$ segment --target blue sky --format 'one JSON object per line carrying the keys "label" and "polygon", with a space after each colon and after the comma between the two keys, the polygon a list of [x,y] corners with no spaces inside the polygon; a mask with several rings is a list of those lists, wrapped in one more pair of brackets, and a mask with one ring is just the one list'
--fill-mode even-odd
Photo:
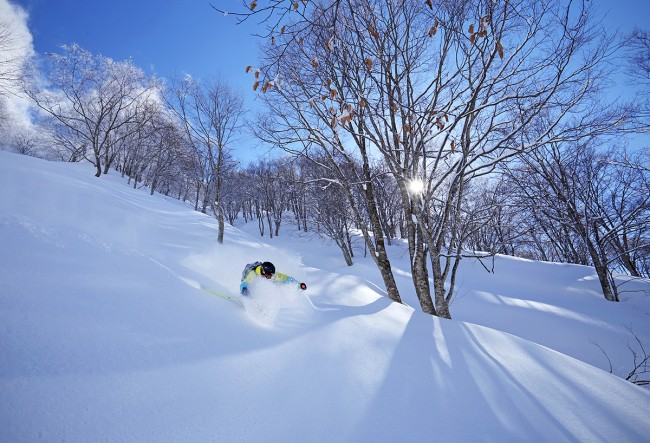
{"label": "blue sky", "polygon": [[[254,29],[252,25],[237,25],[234,16],[225,17],[213,9],[208,0],[113,0],[106,2],[91,0],[20,0],[13,2],[24,8],[29,14],[29,26],[32,33],[35,50],[40,54],[58,51],[58,47],[63,44],[77,43],[92,54],[101,54],[120,61],[129,58],[147,73],[169,78],[186,73],[203,78],[212,78],[220,76],[237,88],[247,85],[251,81],[245,77],[245,67],[257,61],[257,40],[250,35]],[[222,0],[214,0],[213,4],[226,3]],[[229,4],[236,5],[235,0],[228,0]]]}
{"label": "blue sky", "polygon": [[[204,78],[220,75],[235,84],[247,85],[249,81],[244,74],[245,67],[257,61],[257,40],[251,36],[257,24],[236,25],[235,16],[225,17],[211,8],[209,0],[113,0],[105,2],[90,0],[13,0],[28,12],[30,29],[34,38],[35,50],[40,53],[57,50],[58,45],[76,42],[94,54],[100,54],[119,60],[130,58],[147,73],[155,73],[164,77],[185,73]],[[650,0],[588,0],[596,3],[603,13],[608,13],[608,20],[614,27],[635,24],[648,30],[650,18]],[[237,8],[242,4],[237,0],[211,0],[215,6]]]}

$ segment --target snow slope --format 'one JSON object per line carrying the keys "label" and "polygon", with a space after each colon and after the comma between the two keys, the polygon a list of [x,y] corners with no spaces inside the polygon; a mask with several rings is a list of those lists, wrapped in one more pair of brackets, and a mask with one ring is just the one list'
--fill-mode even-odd
{"label": "snow slope", "polygon": [[[360,250],[354,267],[346,268],[334,247],[318,239],[302,237],[288,228],[273,240],[253,235],[255,226],[227,227],[225,244],[217,245],[215,221],[176,201],[129,188],[117,174],[96,178],[88,165],[52,163],[0,152],[0,440],[9,442],[60,441],[147,442],[248,441],[252,442],[437,441],[593,441],[640,442],[650,437],[650,392],[609,373],[606,359],[592,341],[606,349],[617,371],[623,371],[631,357],[624,344],[630,337],[626,325],[647,341],[650,283],[641,282],[616,305],[601,300],[590,268],[497,257],[493,275],[471,260],[462,265],[461,296],[453,307],[454,321],[430,317],[406,305],[393,304],[382,293],[378,274]],[[253,289],[255,298],[246,308],[200,289],[236,294],[243,264],[260,259],[273,261],[278,269],[310,285],[305,293],[263,282]],[[418,305],[408,288],[408,268],[401,244],[392,250],[407,304]]]}

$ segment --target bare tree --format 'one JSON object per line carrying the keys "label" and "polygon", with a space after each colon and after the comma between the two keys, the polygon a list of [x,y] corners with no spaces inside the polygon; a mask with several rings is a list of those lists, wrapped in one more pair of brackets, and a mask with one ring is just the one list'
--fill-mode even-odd
{"label": "bare tree", "polygon": [[310,208],[313,215],[313,220],[317,227],[317,231],[321,236],[331,239],[337,246],[340,250],[347,266],[353,266],[353,253],[350,234],[351,226],[351,212],[343,195],[340,188],[331,184],[331,182],[324,182],[321,187],[316,182],[311,186],[318,194],[318,198],[314,205]]}
{"label": "bare tree", "polygon": [[67,126],[58,124],[57,120],[50,116],[46,116],[40,123],[52,139],[48,146],[49,155],[57,161],[76,162],[80,161],[85,158],[89,151],[88,143],[83,138],[79,137],[78,133]]}
{"label": "bare tree", "polygon": [[[183,123],[187,135],[201,159],[200,163],[206,168],[203,175],[207,183],[211,183],[210,189],[206,189],[205,196],[210,196],[215,208],[218,222],[218,242],[222,244],[225,225],[222,197],[223,193],[223,177],[226,170],[232,165],[228,161],[228,152],[240,128],[240,122],[243,112],[243,100],[223,81],[205,82],[197,81],[186,75],[185,79],[174,81],[169,102]],[[208,203],[205,198],[203,208]]]}
{"label": "bare tree", "polygon": [[5,96],[9,94],[14,94],[20,89],[19,87],[24,74],[25,66],[28,60],[27,54],[28,52],[16,34],[14,26],[8,17],[0,17],[0,96]]}
{"label": "bare tree", "polygon": [[[629,65],[628,76],[637,93],[636,102],[636,110],[637,132],[646,134],[650,133],[650,32],[643,30],[636,28],[628,38],[627,44]],[[618,159],[619,163],[635,169],[641,170],[650,171],[650,149],[648,149],[648,138],[640,138],[640,143],[644,143],[646,146],[640,146],[640,151],[645,154],[640,156],[633,162],[628,158]]]}
{"label": "bare tree", "polygon": [[32,129],[27,112],[26,100],[20,94],[22,84],[28,80],[28,66],[33,54],[31,39],[26,23],[26,14],[23,18],[19,7],[9,4],[4,10],[9,9],[11,13],[0,16],[0,149],[8,149],[34,156],[38,151],[34,145],[38,136]]}
{"label": "bare tree", "polygon": [[[371,167],[378,157],[384,161],[399,190],[412,267],[413,283],[423,311],[450,318],[449,305],[454,295],[456,270],[463,255],[462,246],[468,234],[464,196],[470,181],[492,172],[498,163],[546,144],[581,136],[593,122],[577,119],[601,85],[601,66],[611,53],[612,41],[591,23],[592,10],[588,3],[530,0],[497,2],[485,0],[434,1],[388,0],[334,0],[302,3],[262,1],[249,5],[253,14],[270,14],[270,42],[259,68],[249,68],[256,76],[254,88],[264,91],[274,123],[264,122],[259,128],[266,140],[300,155],[327,155],[329,169],[359,215],[362,210],[352,202],[355,187],[365,196],[365,208],[371,221],[371,231],[363,231],[368,245],[381,273],[390,299],[401,301],[382,241],[385,235],[377,207],[377,194],[372,182]],[[341,171],[358,161],[362,173],[352,178]],[[549,125],[529,136],[529,128],[542,116]],[[433,298],[428,275],[433,277]]]}
{"label": "bare tree", "polygon": [[640,82],[645,96],[650,95],[650,32],[643,30],[636,28],[629,37],[628,47],[630,52],[629,56],[630,60],[630,72],[633,77]]}
{"label": "bare tree", "polygon": [[152,143],[147,171],[145,177],[151,189],[151,195],[155,191],[162,187],[163,183],[169,182],[174,180],[174,174],[181,172],[179,166],[184,164],[184,159],[189,156],[185,138],[181,128],[176,123],[178,122],[165,118],[160,118],[152,121]]}
{"label": "bare tree", "polygon": [[[333,177],[327,177],[327,171],[323,172],[317,162],[311,162],[306,165],[303,179],[310,197],[307,204],[307,215],[316,234],[322,237],[333,241],[340,250],[347,266],[353,266],[354,251],[351,231],[358,225],[343,188],[337,185],[337,180]],[[366,226],[369,221],[365,220]]]}
{"label": "bare tree", "polygon": [[9,54],[16,42],[12,37],[12,31],[9,23],[2,20],[0,23],[0,148],[5,147],[9,144],[10,122],[10,115],[7,108],[6,97],[9,93],[11,85],[18,82],[21,69],[20,62],[16,62],[15,57],[6,57],[5,54]]}
{"label": "bare tree", "polygon": [[590,184],[590,189],[592,198],[591,209],[597,217],[602,239],[609,247],[610,258],[608,268],[626,273],[633,277],[650,277],[644,270],[642,263],[648,260],[647,252],[650,247],[650,170],[631,168],[608,160],[621,157],[638,162],[638,154],[628,155],[625,150],[619,148],[603,154],[597,159],[598,165],[594,167],[598,173]]}
{"label": "bare tree", "polygon": [[511,184],[518,188],[518,202],[523,211],[534,211],[537,225],[543,230],[552,233],[550,237],[557,236],[558,247],[569,248],[563,261],[594,265],[605,299],[612,301],[619,301],[619,290],[614,274],[615,270],[627,272],[630,276],[640,276],[639,263],[648,239],[650,193],[648,186],[648,175],[639,170],[615,165],[606,160],[613,154],[599,152],[593,140],[584,139],[579,142],[564,144],[551,144],[521,157],[522,166],[508,169]]}
{"label": "bare tree", "polygon": [[65,141],[76,148],[87,147],[90,151],[88,157],[85,149],[78,151],[94,164],[97,178],[103,173],[107,173],[125,140],[140,128],[152,115],[149,111],[150,101],[155,99],[158,90],[145,76],[143,72],[129,61],[117,62],[99,55],[94,55],[75,44],[68,46],[62,46],[63,54],[49,54],[51,63],[50,80],[53,91],[42,91],[31,85],[26,85],[26,91],[37,106],[47,113],[59,124],[65,127],[65,131],[58,134],[65,137]]}

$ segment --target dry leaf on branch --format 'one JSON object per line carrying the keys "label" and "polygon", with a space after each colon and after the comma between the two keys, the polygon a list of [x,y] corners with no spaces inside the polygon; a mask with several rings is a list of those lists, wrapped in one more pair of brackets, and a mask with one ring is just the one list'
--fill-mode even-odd
{"label": "dry leaf on branch", "polygon": [[342,125],[344,125],[350,123],[355,113],[351,105],[347,105],[344,109],[344,110],[340,118],[340,121]]}
{"label": "dry leaf on branch", "polygon": [[368,29],[370,33],[375,39],[379,39],[379,34],[372,24],[369,24],[368,27]]}
{"label": "dry leaf on branch", "polygon": [[428,34],[430,38],[431,37],[437,33],[438,24],[439,24],[438,20],[436,19],[434,24],[430,29]]}
{"label": "dry leaf on branch", "polygon": [[333,47],[334,41],[334,36],[333,36],[327,41],[325,46],[328,51],[331,51]]}

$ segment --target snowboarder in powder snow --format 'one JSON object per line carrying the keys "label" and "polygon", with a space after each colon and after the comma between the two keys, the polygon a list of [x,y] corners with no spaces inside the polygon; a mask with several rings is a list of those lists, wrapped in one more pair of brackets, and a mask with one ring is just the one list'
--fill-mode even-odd
{"label": "snowboarder in powder snow", "polygon": [[281,273],[276,273],[274,265],[270,262],[261,262],[257,261],[246,265],[243,271],[240,287],[240,294],[244,295],[248,295],[248,285],[254,280],[259,277],[263,277],[271,280],[276,283],[289,284],[297,284],[300,289],[306,290],[307,285],[298,281],[292,277]]}

